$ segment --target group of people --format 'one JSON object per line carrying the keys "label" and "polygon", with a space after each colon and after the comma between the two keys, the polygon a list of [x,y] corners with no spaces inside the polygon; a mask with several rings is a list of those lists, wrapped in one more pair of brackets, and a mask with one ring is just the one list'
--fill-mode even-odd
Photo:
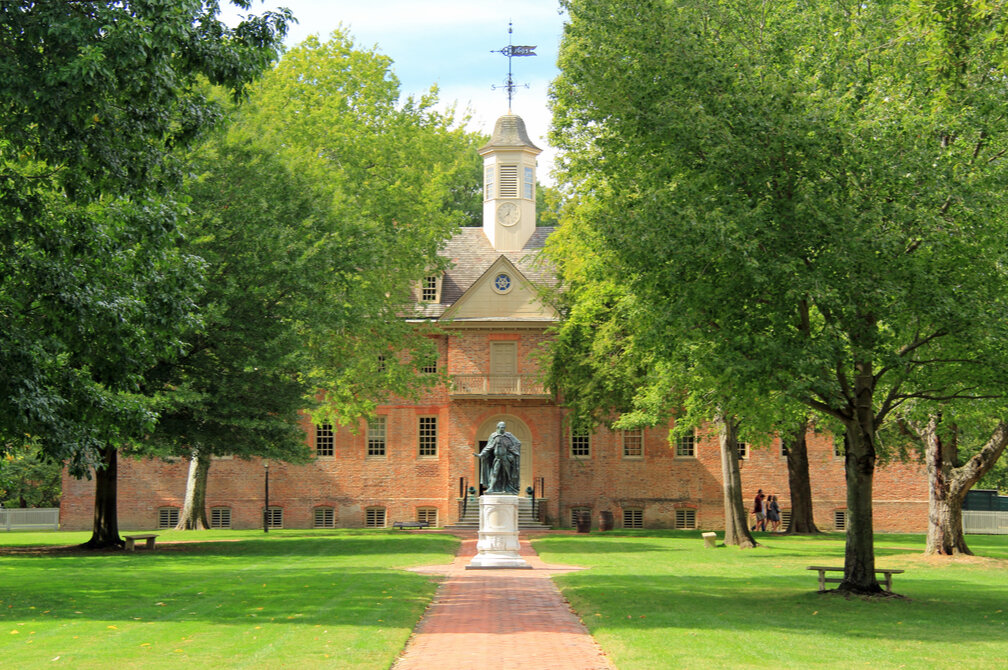
{"label": "group of people", "polygon": [[759,489],[755,498],[752,511],[755,517],[755,522],[750,529],[754,531],[759,530],[765,532],[769,524],[771,532],[779,532],[781,523],[780,513],[780,509],[776,495],[764,495],[762,489]]}

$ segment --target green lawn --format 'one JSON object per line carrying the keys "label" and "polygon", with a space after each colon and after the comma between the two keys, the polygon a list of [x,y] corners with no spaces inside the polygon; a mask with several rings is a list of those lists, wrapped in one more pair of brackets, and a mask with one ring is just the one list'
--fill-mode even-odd
{"label": "green lawn", "polygon": [[624,531],[586,535],[546,536],[533,542],[545,562],[586,566],[593,569],[555,577],[564,594],[619,670],[678,668],[933,668],[937,667],[1008,668],[1008,536],[968,536],[968,544],[983,558],[960,560],[923,558],[923,536],[882,535],[876,536],[877,566],[906,569],[906,573],[894,576],[894,590],[906,599],[858,599],[817,593],[817,576],[806,565],[843,565],[844,539],[835,533],[815,538],[758,535],[763,547],[745,551],[733,548],[704,549],[698,532]]}
{"label": "green lawn", "polygon": [[[281,530],[265,535],[260,531],[161,532],[157,551],[89,553],[9,553],[9,548],[43,544],[60,545],[83,542],[89,533],[0,533],[0,576],[0,666],[7,668],[104,668],[112,666],[141,668],[216,667],[237,668],[387,668],[398,654],[435,591],[436,579],[394,569],[413,565],[450,563],[459,542],[453,537],[436,534],[416,534],[391,531],[309,531]],[[166,544],[199,537],[200,543]]]}

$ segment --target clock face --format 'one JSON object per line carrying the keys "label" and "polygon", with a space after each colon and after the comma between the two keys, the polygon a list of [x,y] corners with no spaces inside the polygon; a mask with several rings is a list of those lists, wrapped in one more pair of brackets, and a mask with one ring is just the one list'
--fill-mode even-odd
{"label": "clock face", "polygon": [[518,222],[520,215],[520,210],[516,204],[509,202],[505,202],[498,206],[497,211],[497,219],[500,224],[507,226],[511,226]]}

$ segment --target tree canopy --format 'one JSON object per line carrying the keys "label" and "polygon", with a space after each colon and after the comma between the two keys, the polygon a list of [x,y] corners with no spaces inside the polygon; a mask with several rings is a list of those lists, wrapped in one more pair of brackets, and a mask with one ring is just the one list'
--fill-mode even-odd
{"label": "tree canopy", "polygon": [[554,143],[562,150],[561,173],[590,217],[591,233],[617,261],[618,278],[649,318],[633,324],[637,343],[658,360],[674,360],[684,347],[693,348],[721,382],[740,394],[781,392],[838,423],[845,434],[848,490],[848,543],[843,590],[875,592],[870,486],[878,453],[877,428],[912,398],[963,400],[990,395],[1005,379],[1006,225],[1008,117],[1003,114],[1005,63],[1002,11],[963,2],[932,4],[895,0],[858,5],[830,0],[811,2],[567,1],[569,14],[560,56],[561,75],[553,87]]}
{"label": "tree canopy", "polygon": [[101,462],[101,451],[150,427],[155,416],[149,399],[140,390],[142,375],[155,361],[175,355],[183,347],[180,336],[193,320],[191,296],[199,265],[178,250],[177,224],[182,208],[174,194],[180,175],[174,153],[197,138],[219,118],[219,106],[204,95],[206,81],[238,95],[274,57],[291,16],[285,11],[264,13],[230,29],[216,19],[217,2],[81,2],[66,3],[8,2],[0,5],[0,219],[0,312],[5,326],[0,333],[0,449],[35,443],[53,460],[66,460],[76,475]]}

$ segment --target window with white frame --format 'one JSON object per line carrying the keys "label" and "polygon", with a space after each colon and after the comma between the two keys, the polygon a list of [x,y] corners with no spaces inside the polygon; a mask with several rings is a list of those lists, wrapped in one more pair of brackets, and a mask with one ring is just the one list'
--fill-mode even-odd
{"label": "window with white frame", "polygon": [[420,301],[434,303],[440,302],[441,275],[427,275],[421,280],[420,295]]}
{"label": "window with white frame", "polygon": [[419,522],[425,522],[431,527],[436,527],[438,524],[438,511],[436,507],[418,507],[416,513],[416,520]]}
{"label": "window with white frame", "polygon": [[838,531],[845,531],[847,526],[847,510],[834,510],[834,529]]}
{"label": "window with white frame", "polygon": [[485,167],[484,200],[489,200],[493,198],[494,176],[494,166]]}
{"label": "window with white frame", "polygon": [[315,439],[316,457],[330,457],[334,456],[334,439],[333,428],[331,424],[320,424],[316,426]]}
{"label": "window with white frame", "polygon": [[643,457],[643,429],[633,429],[623,431],[622,435],[623,449],[623,456],[626,458],[639,458]]}
{"label": "window with white frame", "polygon": [[272,506],[268,508],[266,515],[267,525],[270,528],[283,528],[283,512],[282,508]]}
{"label": "window with white frame", "polygon": [[518,198],[519,193],[518,188],[518,165],[501,165],[499,168],[498,198]]}
{"label": "window with white frame", "polygon": [[643,509],[623,509],[623,528],[643,528]]}
{"label": "window with white frame", "polygon": [[376,416],[367,420],[367,456],[374,457],[382,457],[386,456],[386,443],[387,421],[385,416]]}
{"label": "window with white frame", "polygon": [[383,507],[370,507],[365,510],[365,526],[369,528],[384,528],[386,525],[386,509]]}
{"label": "window with white frame", "polygon": [[210,528],[231,528],[231,508],[227,507],[215,507],[210,509]]}
{"label": "window with white frame", "polygon": [[788,448],[782,439],[781,444],[780,452],[782,457],[787,458],[789,453]]}
{"label": "window with white frame", "polygon": [[534,172],[532,167],[524,166],[523,193],[523,197],[528,200],[534,200]]}
{"label": "window with white frame", "polygon": [[690,433],[677,437],[675,444],[675,455],[678,457],[695,457],[696,454],[695,447],[696,440],[695,431],[691,431]]}
{"label": "window with white frame", "polygon": [[418,430],[418,454],[422,457],[432,457],[437,456],[437,417],[419,417]]}
{"label": "window with white frame", "polygon": [[696,511],[692,509],[677,509],[675,512],[675,529],[696,529]]}
{"label": "window with white frame", "polygon": [[748,443],[740,441],[737,443],[739,459],[749,459],[749,447]]}
{"label": "window with white frame", "polygon": [[332,507],[323,506],[314,508],[314,528],[335,528],[335,521],[334,508]]}
{"label": "window with white frame", "polygon": [[590,436],[587,431],[577,430],[572,430],[570,438],[570,453],[571,457],[580,458],[585,458],[590,457]]}
{"label": "window with white frame", "polygon": [[578,521],[582,514],[587,514],[590,520],[591,516],[591,507],[572,507],[571,510],[571,527],[577,527]]}
{"label": "window with white frame", "polygon": [[158,528],[163,529],[174,528],[179,522],[179,508],[175,507],[163,507],[158,509]]}

